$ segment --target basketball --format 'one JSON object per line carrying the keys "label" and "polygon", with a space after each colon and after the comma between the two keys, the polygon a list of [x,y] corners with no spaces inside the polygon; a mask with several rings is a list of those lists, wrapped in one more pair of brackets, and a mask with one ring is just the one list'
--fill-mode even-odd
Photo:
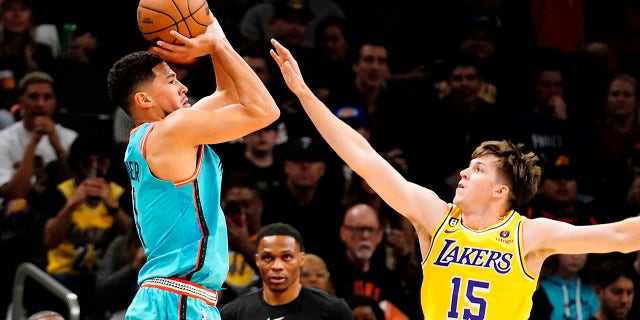
{"label": "basketball", "polygon": [[207,0],[140,0],[137,10],[137,24],[144,38],[153,43],[159,40],[174,44],[179,44],[177,39],[169,33],[171,30],[175,30],[185,36],[191,38],[196,36],[205,32],[207,26],[213,23],[214,19],[210,12]]}

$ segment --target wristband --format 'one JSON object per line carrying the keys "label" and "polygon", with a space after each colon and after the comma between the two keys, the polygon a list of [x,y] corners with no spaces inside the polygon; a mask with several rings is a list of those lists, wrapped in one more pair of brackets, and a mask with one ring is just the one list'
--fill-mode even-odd
{"label": "wristband", "polygon": [[219,20],[214,18],[213,26],[214,34],[220,38],[225,38],[225,35],[222,29],[222,28],[218,22],[218,21]]}

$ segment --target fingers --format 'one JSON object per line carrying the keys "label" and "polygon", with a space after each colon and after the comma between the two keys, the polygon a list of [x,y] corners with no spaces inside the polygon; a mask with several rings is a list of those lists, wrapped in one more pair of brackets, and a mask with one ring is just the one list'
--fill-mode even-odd
{"label": "fingers", "polygon": [[273,38],[272,37],[271,41],[270,41],[273,46],[277,49],[282,48],[282,46],[278,41]]}
{"label": "fingers", "polygon": [[273,48],[269,52],[273,59],[279,64],[280,64],[280,58],[276,53]]}
{"label": "fingers", "polygon": [[271,40],[271,44],[273,45],[276,50],[277,53],[281,58],[290,55],[290,51],[281,44],[276,40],[272,38]]}
{"label": "fingers", "polygon": [[191,39],[174,30],[171,30],[170,33],[172,35],[178,40],[183,43],[185,43],[189,41]]}

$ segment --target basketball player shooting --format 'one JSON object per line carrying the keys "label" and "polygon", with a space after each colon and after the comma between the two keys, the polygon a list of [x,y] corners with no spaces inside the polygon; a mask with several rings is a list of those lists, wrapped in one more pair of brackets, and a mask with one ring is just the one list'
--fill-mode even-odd
{"label": "basketball player shooting", "polygon": [[[522,146],[506,141],[486,141],[475,149],[468,167],[460,172],[460,178],[452,203],[443,202],[433,191],[408,181],[377,153],[361,135],[339,119],[310,91],[303,78],[296,61],[289,51],[273,39],[271,56],[277,63],[289,88],[299,99],[305,111],[323,137],[342,159],[374,189],[386,203],[411,221],[418,235],[423,261],[423,282],[421,292],[421,305],[426,320],[455,319],[487,319],[492,320],[513,319],[528,320],[532,304],[531,300],[544,259],[554,254],[604,253],[613,251],[628,252],[640,250],[640,218],[636,217],[613,223],[587,226],[576,226],[545,218],[527,219],[514,210],[530,200],[536,193],[542,170],[536,163],[538,159],[533,153],[523,151]],[[447,156],[434,150],[433,156]]]}
{"label": "basketball player shooting", "polygon": [[[222,171],[220,159],[209,145],[221,143],[239,138],[270,124],[280,116],[278,107],[258,77],[226,40],[216,20],[204,33],[192,38],[186,37],[174,31],[170,32],[182,46],[159,40],[152,52],[144,51],[132,53],[122,58],[113,65],[108,75],[108,87],[111,98],[130,115],[135,122],[125,154],[125,160],[132,188],[134,219],[147,259],[138,276],[139,289],[126,314],[126,319],[220,319],[217,303],[217,293],[228,273],[228,249],[225,217],[220,207],[220,188]],[[188,102],[187,89],[176,77],[175,73],[163,59],[188,59],[209,54],[213,63],[216,81],[215,92],[190,106]]]}

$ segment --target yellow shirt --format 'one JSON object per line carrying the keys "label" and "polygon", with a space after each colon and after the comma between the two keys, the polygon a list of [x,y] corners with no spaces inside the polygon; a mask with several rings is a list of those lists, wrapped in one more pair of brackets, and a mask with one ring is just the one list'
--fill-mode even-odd
{"label": "yellow shirt", "polygon": [[[48,263],[46,271],[52,275],[91,271],[96,267],[97,261],[102,255],[108,242],[115,236],[112,230],[115,220],[113,216],[109,214],[106,205],[101,201],[94,205],[84,202],[75,207],[71,215],[71,221],[72,225],[65,238],[56,248],[49,249],[47,253]],[[75,179],[69,179],[59,184],[57,188],[66,199],[70,198],[76,190]],[[125,190],[114,182],[109,183],[112,196],[118,200]]]}
{"label": "yellow shirt", "polygon": [[[229,269],[226,280],[225,280],[230,287],[242,289],[254,283],[259,278],[252,267],[251,267],[247,261],[247,257],[244,257],[243,254],[234,251],[230,249],[229,252]],[[255,234],[249,238],[253,244],[257,238],[257,234]],[[254,259],[254,257],[249,257],[250,259]]]}
{"label": "yellow shirt", "polygon": [[449,211],[435,230],[428,253],[422,264],[424,278],[421,290],[421,303],[426,320],[461,319],[480,320],[484,319],[493,320],[528,320],[532,304],[531,298],[536,287],[537,277],[527,271],[522,253],[522,221],[528,219],[511,210],[501,221],[483,230],[473,230],[463,226],[460,209],[450,203]]}

